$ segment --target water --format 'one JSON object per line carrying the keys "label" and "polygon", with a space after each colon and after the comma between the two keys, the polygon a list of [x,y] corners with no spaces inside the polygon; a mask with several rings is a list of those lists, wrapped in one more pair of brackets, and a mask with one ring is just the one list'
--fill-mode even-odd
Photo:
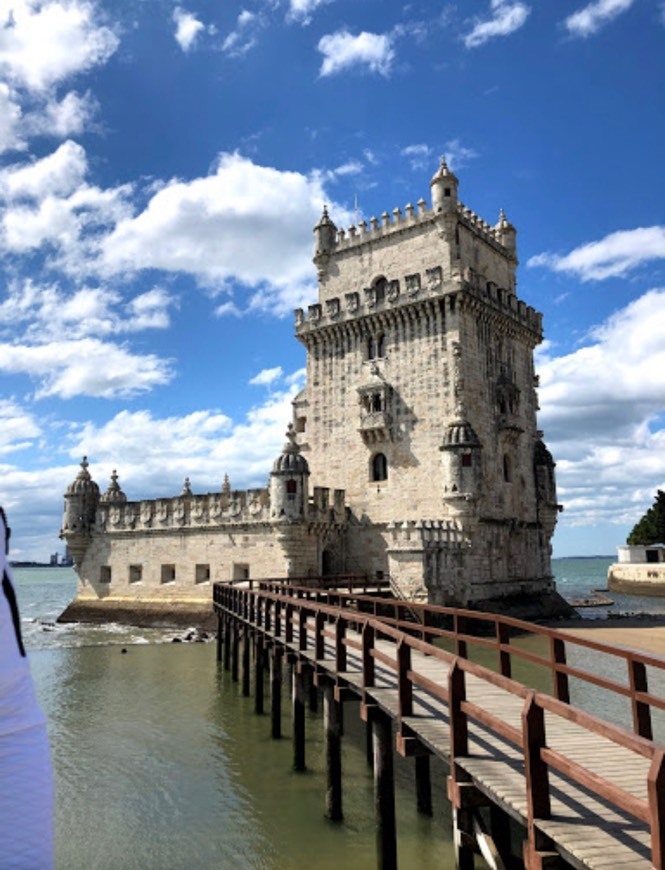
{"label": "water", "polygon": [[[254,715],[253,700],[239,697],[239,689],[216,664],[213,644],[171,644],[178,632],[122,626],[58,626],[54,621],[76,592],[75,574],[67,569],[17,569],[15,573],[26,643],[39,696],[48,719],[56,776],[56,864],[63,870],[133,870],[243,867],[287,870],[301,866],[363,868],[375,865],[374,817],[371,774],[365,760],[365,734],[354,703],[345,704],[344,769],[344,824],[334,825],[323,818],[324,774],[321,714],[310,714],[307,724],[308,773],[292,774],[290,739],[270,740],[268,718]],[[434,820],[416,814],[413,763],[396,758],[398,838],[400,866],[410,868],[453,867],[450,812],[445,796],[445,770],[433,762]],[[567,596],[587,597],[593,588],[604,588],[609,559],[554,560],[560,590]],[[665,612],[665,600],[613,596],[621,609]],[[599,711],[599,703],[586,686],[573,687],[573,701]],[[514,676],[537,686],[542,678],[527,664],[519,664]],[[625,721],[629,712],[602,700],[600,709],[615,721]],[[289,735],[289,703],[283,697],[283,734]],[[539,638],[526,638],[518,642],[537,650]],[[603,616],[601,609],[588,615]]]}

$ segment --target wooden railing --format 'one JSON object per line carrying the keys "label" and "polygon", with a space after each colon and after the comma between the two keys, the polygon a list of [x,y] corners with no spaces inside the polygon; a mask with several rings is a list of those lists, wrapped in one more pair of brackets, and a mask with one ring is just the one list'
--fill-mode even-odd
{"label": "wooden railing", "polygon": [[[535,849],[534,824],[551,816],[550,770],[557,771],[615,806],[646,823],[650,827],[653,867],[665,867],[665,759],[663,748],[652,741],[651,708],[665,709],[665,699],[647,690],[646,667],[665,672],[665,659],[577,637],[510,617],[361,596],[356,593],[333,593],[266,580],[253,582],[248,588],[215,584],[214,600],[217,611],[265,632],[303,653],[310,649],[319,666],[329,656],[329,670],[339,675],[347,671],[349,650],[354,650],[362,664],[362,702],[375,685],[377,662],[395,672],[398,693],[397,742],[413,739],[403,721],[413,715],[413,691],[416,686],[448,705],[450,721],[450,755],[454,789],[455,761],[468,755],[469,720],[475,720],[521,750],[526,780],[530,848]],[[565,720],[651,761],[644,801],[546,744],[545,713]],[[571,676],[630,699],[635,734],[570,705],[568,682]],[[523,700],[520,728],[467,700],[466,684],[471,675]],[[566,644],[614,656],[628,666],[628,686],[566,663]],[[553,678],[553,695],[533,689],[511,678],[514,657],[548,668]],[[439,684],[413,666],[412,658],[414,650],[446,663],[450,671],[447,685]],[[526,632],[548,639],[549,655],[545,656],[511,645],[511,632]],[[498,655],[498,673],[467,658],[470,644],[491,649]],[[417,625],[404,619],[405,607],[421,610],[422,623]],[[393,642],[392,653],[377,649],[379,639]],[[435,645],[441,638],[453,642],[454,652]],[[484,627],[486,635],[472,634],[470,629]],[[350,629],[360,634],[360,638],[347,636]],[[440,627],[448,619],[451,627]]]}
{"label": "wooden railing", "polygon": [[[512,677],[514,659],[518,659],[546,669],[551,674],[553,696],[566,703],[570,703],[570,677],[588,683],[629,700],[634,733],[649,740],[653,738],[652,708],[665,710],[665,698],[649,692],[647,667],[665,673],[665,658],[631,649],[607,644],[571,634],[559,629],[542,626],[512,617],[457,608],[436,606],[366,595],[362,591],[329,593],[321,589],[298,586],[283,580],[254,580],[251,588],[276,591],[299,600],[326,602],[335,606],[367,612],[402,631],[432,642],[447,640],[451,642],[455,653],[465,659],[469,657],[469,647],[482,648],[495,652],[499,672],[506,677]],[[568,664],[566,647],[593,651],[615,658],[625,671],[627,682],[606,678],[586,669]],[[529,634],[546,639],[548,651],[545,655],[511,644],[511,636]],[[418,621],[414,623],[412,614],[417,614]]]}

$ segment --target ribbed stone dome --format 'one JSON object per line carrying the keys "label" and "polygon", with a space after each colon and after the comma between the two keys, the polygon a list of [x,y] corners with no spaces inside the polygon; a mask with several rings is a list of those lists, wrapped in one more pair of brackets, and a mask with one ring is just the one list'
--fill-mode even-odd
{"label": "ribbed stone dome", "polygon": [[111,476],[111,481],[105,493],[102,494],[100,498],[100,503],[126,503],[127,497],[121,489],[118,483],[118,476],[116,471],[114,470]]}
{"label": "ribbed stone dome", "polygon": [[276,459],[273,464],[272,473],[309,474],[309,469],[307,461],[300,453],[300,449],[295,441],[296,435],[290,423],[287,430],[287,441],[284,446],[281,454]]}
{"label": "ribbed stone dome", "polygon": [[89,464],[85,455],[81,463],[81,469],[78,473],[74,481],[68,486],[66,495],[94,495],[96,499],[99,495],[99,487],[92,479],[88,469]]}
{"label": "ribbed stone dome", "polygon": [[443,448],[463,447],[480,447],[480,442],[472,426],[465,420],[460,419],[452,422],[448,427],[444,435]]}

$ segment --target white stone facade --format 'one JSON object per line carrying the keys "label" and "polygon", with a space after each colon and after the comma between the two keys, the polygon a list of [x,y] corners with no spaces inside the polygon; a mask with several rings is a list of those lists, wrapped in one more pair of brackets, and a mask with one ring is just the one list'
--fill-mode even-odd
{"label": "white stone facade", "polygon": [[[345,231],[337,228],[325,211],[314,232],[320,297],[307,311],[296,310],[296,336],[307,349],[307,385],[294,401],[293,431],[272,472],[269,489],[238,493],[223,492],[144,502],[127,502],[114,481],[101,499],[80,475],[68,491],[63,530],[81,577],[80,597],[148,596],[157,599],[209,598],[209,578],[302,576],[341,572],[389,576],[403,594],[443,603],[479,605],[500,599],[546,596],[553,591],[549,547],[558,512],[553,463],[536,425],[537,397],[532,351],[542,338],[540,315],[516,296],[516,232],[503,213],[492,227],[459,203],[456,178],[443,163],[431,182],[432,209],[422,201]],[[174,566],[174,579],[165,581],[163,565]]]}

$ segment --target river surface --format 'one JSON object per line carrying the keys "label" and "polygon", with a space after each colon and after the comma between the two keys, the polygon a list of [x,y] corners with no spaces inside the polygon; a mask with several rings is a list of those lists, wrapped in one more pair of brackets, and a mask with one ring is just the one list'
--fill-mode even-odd
{"label": "river surface", "polygon": [[[324,768],[321,714],[310,713],[307,724],[307,774],[292,773],[288,698],[283,697],[283,740],[272,741],[268,716],[255,716],[252,699],[241,698],[238,686],[216,665],[214,643],[171,643],[184,633],[119,626],[58,626],[54,620],[76,593],[75,575],[70,569],[15,569],[25,639],[41,704],[47,714],[56,776],[56,867],[62,870],[140,870],[188,868],[267,868],[364,868],[376,866],[372,777],[365,759],[365,734],[356,703],[345,704],[343,752],[345,821],[333,825],[323,817]],[[396,758],[398,841],[401,868],[453,868],[450,811],[445,796],[445,770],[433,762],[434,819],[417,815],[412,762]],[[609,559],[554,560],[562,594],[579,597],[604,586]],[[622,722],[629,714],[575,687],[573,700]],[[665,611],[665,599],[630,599],[618,605],[624,611]],[[526,664],[514,676],[535,685],[544,679]],[[600,670],[614,667],[600,658]],[[589,615],[598,618],[604,611],[594,609]],[[534,645],[533,637],[519,642]]]}

